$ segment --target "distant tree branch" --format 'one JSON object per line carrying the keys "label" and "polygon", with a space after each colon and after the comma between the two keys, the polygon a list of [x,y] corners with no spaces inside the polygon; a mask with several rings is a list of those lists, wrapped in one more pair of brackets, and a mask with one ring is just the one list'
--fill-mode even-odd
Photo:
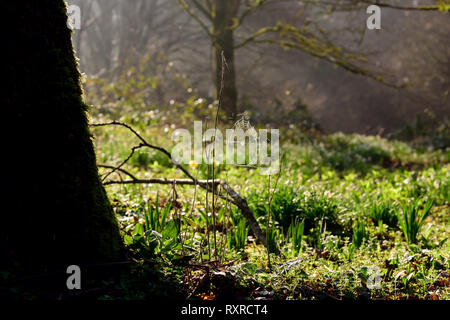
{"label": "distant tree branch", "polygon": [[[344,51],[342,47],[336,46],[328,40],[319,38],[310,33],[288,24],[279,23],[278,25],[270,27],[265,27],[260,29],[239,44],[234,47],[238,49],[252,42],[256,43],[275,44],[287,49],[298,49],[312,56],[325,60],[354,74],[362,75],[371,78],[388,86],[393,87],[399,87],[394,84],[385,81],[381,75],[376,75],[366,69],[355,64],[355,62],[367,62],[362,54],[356,54],[348,51]],[[263,36],[271,33],[278,33],[279,38],[275,39],[259,39]]]}
{"label": "distant tree branch", "polygon": [[270,32],[276,32],[280,31],[280,27],[278,26],[274,26],[270,27],[264,27],[258,30],[241,42],[235,45],[234,48],[237,49],[241,48],[254,41],[259,37],[266,34]]}
{"label": "distant tree branch", "polygon": [[255,9],[262,6],[268,0],[257,0],[253,2],[248,4],[246,8],[242,13],[236,20],[235,18],[235,22],[230,28],[233,30],[237,29],[243,22],[248,15]]}
{"label": "distant tree branch", "polygon": [[200,3],[198,0],[191,0],[195,6],[205,17],[211,21],[212,21],[213,18],[211,12],[201,4]]}
{"label": "distant tree branch", "polygon": [[327,5],[335,7],[339,7],[339,6],[343,7],[347,5],[350,7],[361,6],[361,4],[368,5],[377,5],[377,6],[391,9],[413,11],[442,11],[446,12],[450,11],[450,1],[446,0],[442,1],[437,1],[438,4],[434,5],[411,6],[405,5],[407,6],[398,5],[385,2],[365,0],[347,0],[346,3],[340,3],[336,4],[336,2],[328,1],[324,1],[320,0],[318,3],[323,5]]}
{"label": "distant tree branch", "polygon": [[208,36],[212,38],[213,36],[211,32],[208,27],[201,18],[197,15],[195,13],[186,2],[185,0],[177,0],[178,4],[198,23],[207,34]]}
{"label": "distant tree branch", "polygon": [[422,11],[449,11],[450,9],[450,3],[445,4],[445,3],[440,4],[436,5],[411,6],[403,6],[397,5],[381,2],[375,1],[377,2],[373,3],[369,1],[362,1],[368,4],[374,4],[380,7],[382,7],[399,10],[403,10]]}
{"label": "distant tree branch", "polygon": [[210,12],[212,11],[212,6],[213,8],[211,1],[209,0],[205,0],[205,3],[207,7]]}

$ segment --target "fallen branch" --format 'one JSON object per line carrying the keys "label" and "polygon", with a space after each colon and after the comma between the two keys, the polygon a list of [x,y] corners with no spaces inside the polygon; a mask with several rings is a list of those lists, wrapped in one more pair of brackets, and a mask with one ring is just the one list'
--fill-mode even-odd
{"label": "fallen branch", "polygon": [[[136,179],[119,181],[111,180],[104,183],[104,185],[121,184],[152,184],[173,185],[173,184],[180,185],[191,185],[208,186],[212,186],[212,180],[200,180],[194,181],[190,179],[177,179],[157,178],[153,178],[151,179]],[[217,179],[216,182],[218,184],[221,182]]]}
{"label": "fallen branch", "polygon": [[[247,220],[251,229],[257,238],[267,247],[267,241],[266,237],[255,218],[253,213],[249,207],[247,201],[243,197],[224,181],[219,180],[215,180],[214,185],[221,185],[223,190],[232,198],[227,200],[240,209],[242,214]],[[211,180],[202,180],[178,179],[152,178],[154,179],[140,179],[124,180],[120,181],[112,180],[105,182],[104,185],[122,184],[152,184],[173,185],[174,183],[177,185],[197,185],[206,190],[210,190],[223,199],[226,200],[227,198],[217,192],[216,188],[213,188],[213,181]],[[276,253],[279,253],[276,248]]]}
{"label": "fallen branch", "polygon": [[106,165],[100,165],[100,164],[96,166],[100,168],[114,169],[112,170],[117,171],[124,173],[124,174],[129,176],[130,177],[134,180],[138,180],[138,178],[137,178],[129,172],[124,169],[115,167],[114,166]]}
{"label": "fallen branch", "polygon": [[[242,214],[247,220],[252,231],[257,238],[267,247],[268,245],[266,237],[255,218],[253,213],[249,207],[245,198],[243,197],[224,181],[218,180],[213,181],[209,180],[198,180],[185,168],[179,164],[173,161],[171,153],[161,147],[150,144],[136,131],[130,126],[124,123],[116,121],[105,123],[100,123],[90,124],[94,127],[100,127],[112,125],[124,127],[131,131],[141,142],[140,144],[132,149],[133,150],[138,148],[147,147],[161,152],[171,159],[173,164],[185,174],[190,179],[139,179],[120,167],[124,166],[131,157],[127,157],[127,160],[121,162],[119,166],[114,167],[105,165],[97,165],[100,167],[113,169],[106,175],[108,176],[117,171],[123,173],[131,178],[131,180],[124,180],[118,181],[112,180],[104,182],[104,185],[121,184],[158,184],[173,185],[174,183],[178,185],[197,185],[206,190],[215,194],[223,199],[227,200],[228,197],[221,195],[217,190],[216,186],[221,185],[223,190],[232,198],[230,202],[240,209]],[[278,247],[274,250],[279,254]]]}

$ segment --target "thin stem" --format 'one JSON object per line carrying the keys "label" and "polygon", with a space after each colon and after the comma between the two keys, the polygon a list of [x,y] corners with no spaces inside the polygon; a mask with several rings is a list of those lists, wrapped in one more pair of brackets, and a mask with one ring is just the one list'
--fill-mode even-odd
{"label": "thin stem", "polygon": [[269,175],[268,178],[268,213],[267,222],[266,231],[267,247],[266,245],[267,250],[268,262],[268,267],[270,271],[271,269],[270,251],[269,238],[269,232],[271,213],[271,203],[272,199],[271,194],[271,175]]}

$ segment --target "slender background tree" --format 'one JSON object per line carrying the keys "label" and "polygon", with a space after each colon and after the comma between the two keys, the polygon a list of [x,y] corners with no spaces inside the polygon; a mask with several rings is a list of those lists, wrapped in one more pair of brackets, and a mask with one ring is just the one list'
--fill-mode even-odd
{"label": "slender background tree", "polygon": [[[242,48],[250,44],[271,44],[279,46],[285,49],[297,49],[314,57],[322,59],[353,73],[368,76],[381,81],[381,77],[360,66],[366,60],[358,53],[341,46],[334,44],[324,27],[311,22],[309,15],[310,11],[316,12],[321,10],[329,14],[341,8],[333,4],[318,2],[290,0],[281,5],[279,1],[263,0],[176,0],[180,5],[203,29],[209,36],[213,50],[213,60],[214,80],[217,98],[219,92],[221,79],[221,54],[223,50],[227,65],[227,74],[224,80],[223,97],[223,107],[229,116],[238,113],[238,94],[236,84],[235,57],[235,50]],[[285,5],[289,5],[290,14],[279,17],[275,14],[277,21],[271,22],[267,25],[250,26],[254,28],[242,28],[247,19],[263,9],[274,8]],[[237,34],[239,39],[235,40]]]}

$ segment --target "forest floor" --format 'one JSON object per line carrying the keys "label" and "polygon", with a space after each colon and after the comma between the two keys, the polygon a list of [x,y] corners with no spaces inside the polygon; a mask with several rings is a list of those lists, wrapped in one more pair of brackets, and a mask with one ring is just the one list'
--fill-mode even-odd
{"label": "forest floor", "polygon": [[[450,178],[450,152],[422,150],[398,141],[391,141],[375,136],[332,134],[308,138],[294,130],[286,130],[281,133],[283,161],[280,177],[272,176],[271,180],[258,169],[221,165],[215,166],[215,178],[224,180],[245,198],[268,239],[270,248],[279,247],[280,254],[271,253],[269,262],[267,250],[255,237],[238,208],[218,198],[212,212],[212,195],[193,185],[123,184],[105,186],[120,222],[122,233],[134,265],[117,280],[110,283],[111,289],[98,298],[105,299],[145,299],[155,296],[175,296],[183,298],[209,300],[227,298],[267,300],[276,299],[429,299],[433,300],[450,299],[450,240],[449,190]],[[128,157],[131,147],[140,143],[127,128],[113,126],[94,129],[98,163],[115,167]],[[123,168],[139,179],[162,178],[187,178],[182,172],[174,167],[165,155],[155,150],[138,149]],[[132,121],[134,128],[151,143],[165,147],[175,144],[169,139],[175,127],[153,126],[143,122]],[[187,168],[198,179],[211,178],[211,166],[192,164]],[[104,181],[128,179],[123,173],[116,171],[108,176]],[[144,281],[145,277],[164,279],[163,283]],[[104,175],[112,170],[104,168],[100,171]],[[268,223],[270,198],[270,223]]]}

